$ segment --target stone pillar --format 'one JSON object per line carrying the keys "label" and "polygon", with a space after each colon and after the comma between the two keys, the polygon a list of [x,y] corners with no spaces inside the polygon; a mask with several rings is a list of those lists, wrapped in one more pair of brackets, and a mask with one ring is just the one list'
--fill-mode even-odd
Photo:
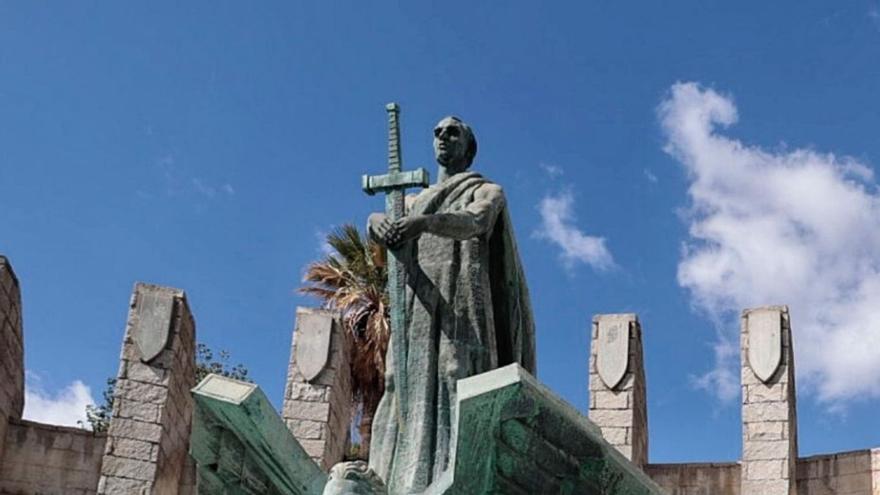
{"label": "stone pillar", "polygon": [[880,495],[880,448],[876,448],[871,450],[871,469],[872,495]]}
{"label": "stone pillar", "polygon": [[640,321],[635,314],[606,314],[594,316],[592,325],[589,376],[590,399],[589,406],[589,419],[601,428],[603,437],[637,466],[642,467],[648,463],[648,435],[646,389]]}
{"label": "stone pillar", "polygon": [[137,283],[132,296],[115,389],[113,409],[102,463],[98,494],[136,493],[141,494],[177,494],[186,465],[193,405],[190,389],[195,386],[195,324],[183,292],[177,289]]}
{"label": "stone pillar", "polygon": [[0,460],[2,460],[7,427],[10,418],[15,419],[21,419],[24,402],[24,384],[23,339],[21,311],[21,302],[19,284],[10,264],[5,256],[0,255]]}
{"label": "stone pillar", "polygon": [[346,455],[352,411],[349,359],[351,340],[344,330],[337,313],[320,309],[297,308],[297,312],[282,415],[287,426],[309,455],[326,471]]}
{"label": "stone pillar", "polygon": [[788,308],[784,306],[767,306],[743,311],[741,323],[741,364],[743,440],[741,495],[796,495],[797,431],[795,389],[795,379],[790,321]]}

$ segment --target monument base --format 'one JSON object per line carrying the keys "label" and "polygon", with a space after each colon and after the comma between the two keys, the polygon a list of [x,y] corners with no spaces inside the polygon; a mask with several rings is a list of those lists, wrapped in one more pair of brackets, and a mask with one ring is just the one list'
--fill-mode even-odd
{"label": "monument base", "polygon": [[[454,448],[449,470],[426,490],[423,495],[462,495],[491,494],[530,495],[540,493],[650,495],[663,493],[658,485],[602,438],[599,429],[584,416],[545,387],[519,365],[513,364],[458,382],[457,417],[453,433]],[[219,490],[234,487],[247,494],[385,494],[381,482],[361,463],[345,463],[335,466],[329,479],[308,456],[289,432],[257,386],[211,374],[193,390],[196,406],[192,443],[192,455],[198,463],[199,479],[212,488],[198,493],[227,493]]]}

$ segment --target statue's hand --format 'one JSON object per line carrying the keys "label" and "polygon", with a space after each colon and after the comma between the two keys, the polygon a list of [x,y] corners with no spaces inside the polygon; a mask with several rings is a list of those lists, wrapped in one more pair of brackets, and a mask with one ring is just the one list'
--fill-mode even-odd
{"label": "statue's hand", "polygon": [[371,216],[371,223],[372,229],[378,241],[391,249],[397,249],[404,243],[419,236],[424,232],[425,226],[425,218],[422,216],[406,216],[395,221],[392,221],[383,215],[381,219],[376,216],[374,225],[374,217]]}
{"label": "statue's hand", "polygon": [[368,217],[367,228],[367,232],[374,241],[379,243],[385,246],[384,233],[384,223],[387,217],[384,213],[380,213],[373,213]]}

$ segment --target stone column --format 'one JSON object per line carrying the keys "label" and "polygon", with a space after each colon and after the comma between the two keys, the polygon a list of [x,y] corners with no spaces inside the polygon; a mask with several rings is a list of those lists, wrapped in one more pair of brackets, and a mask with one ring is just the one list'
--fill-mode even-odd
{"label": "stone column", "polygon": [[138,283],[132,296],[115,390],[113,409],[101,470],[98,494],[136,493],[141,494],[177,494],[186,465],[193,405],[190,389],[195,386],[195,324],[182,290]]}
{"label": "stone column", "polygon": [[590,392],[589,419],[601,428],[603,437],[637,466],[642,467],[648,463],[648,435],[646,389],[640,321],[635,314],[606,314],[594,316],[592,326],[589,371],[589,386]]}
{"label": "stone column", "polygon": [[24,402],[24,385],[23,340],[20,291],[18,281],[9,262],[5,256],[0,255],[0,460],[2,460],[7,427],[10,418],[17,419],[21,418]]}
{"label": "stone column", "polygon": [[741,488],[742,495],[796,495],[797,432],[794,367],[790,320],[788,308],[784,306],[767,306],[743,311],[741,323],[741,362],[743,441]]}
{"label": "stone column", "polygon": [[349,358],[350,340],[346,334],[337,313],[325,310],[305,308],[297,308],[296,319],[282,415],[288,428],[310,456],[325,470],[343,459],[348,445],[349,427],[352,416],[352,409]]}
{"label": "stone column", "polygon": [[880,448],[876,448],[871,450],[871,473],[872,491],[872,495],[880,495]]}

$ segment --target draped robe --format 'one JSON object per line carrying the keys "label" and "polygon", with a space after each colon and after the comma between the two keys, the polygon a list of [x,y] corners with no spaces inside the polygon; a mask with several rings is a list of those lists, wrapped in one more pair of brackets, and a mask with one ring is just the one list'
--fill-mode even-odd
{"label": "draped robe", "polygon": [[420,493],[449,468],[453,437],[457,381],[516,361],[535,374],[534,327],[527,289],[503,195],[500,190],[487,201],[477,201],[474,196],[480,188],[492,183],[474,172],[461,172],[422,191],[409,204],[408,215],[471,215],[473,231],[454,234],[458,239],[427,232],[403,245],[399,251],[406,278],[406,309],[407,361],[406,366],[407,422],[401,425],[395,384],[397,379],[393,340],[386,359],[386,389],[373,421],[370,465],[385,481],[391,495]]}

